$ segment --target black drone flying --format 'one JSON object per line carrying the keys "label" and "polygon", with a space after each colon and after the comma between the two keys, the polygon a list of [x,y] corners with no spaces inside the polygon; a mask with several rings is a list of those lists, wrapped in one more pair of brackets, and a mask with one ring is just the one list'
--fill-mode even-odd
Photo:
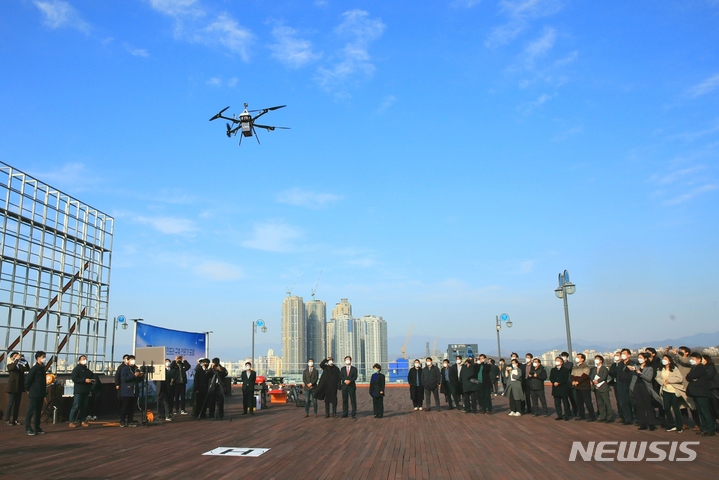
{"label": "black drone flying", "polygon": [[[228,106],[210,119],[212,121],[221,118],[232,122],[232,126],[230,123],[225,124],[227,128],[226,133],[228,139],[240,131],[244,137],[250,137],[254,134],[259,144],[259,140],[254,127],[266,129],[268,131],[272,131],[276,129],[289,129],[289,127],[279,127],[255,124],[255,120],[270,111],[286,107],[286,105],[277,106],[255,110],[247,110],[248,104],[244,102],[244,111],[238,116],[228,117],[221,115],[231,107]],[[252,112],[261,112],[256,115],[252,116]],[[243,137],[240,137],[240,146]],[[233,124],[239,124],[236,126]]]}

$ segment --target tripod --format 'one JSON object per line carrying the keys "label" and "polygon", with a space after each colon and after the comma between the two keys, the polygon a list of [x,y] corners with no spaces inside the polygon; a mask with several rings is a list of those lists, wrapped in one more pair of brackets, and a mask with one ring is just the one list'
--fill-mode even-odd
{"label": "tripod", "polygon": [[143,397],[138,399],[138,406],[141,412],[142,418],[141,425],[145,426],[149,428],[152,425],[162,425],[162,422],[150,421],[149,422],[148,415],[149,382],[149,377],[151,373],[154,373],[154,363],[148,368],[143,361],[143,368],[144,374],[141,381],[141,390]]}
{"label": "tripod", "polygon": [[[214,404],[216,401],[216,392],[219,386],[219,395],[222,395],[222,400],[223,410],[226,399],[218,370],[216,368],[209,383],[207,392],[204,399],[202,407],[198,413],[197,420],[199,421],[204,411],[208,400],[211,396],[211,400]],[[217,418],[218,414],[217,412],[214,412],[214,417]],[[211,409],[214,411],[214,408]]]}

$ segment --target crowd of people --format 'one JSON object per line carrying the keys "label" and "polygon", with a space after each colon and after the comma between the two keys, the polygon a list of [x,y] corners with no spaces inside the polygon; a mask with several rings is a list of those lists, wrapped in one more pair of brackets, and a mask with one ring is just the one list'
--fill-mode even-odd
{"label": "crowd of people", "polygon": [[[407,377],[413,410],[432,411],[432,397],[439,412],[438,394],[443,393],[449,410],[457,409],[466,413],[493,414],[492,396],[503,395],[509,400],[509,416],[550,416],[545,391],[548,381],[553,398],[556,420],[613,423],[616,419],[624,425],[635,425],[641,430],[656,430],[659,425],[668,432],[684,432],[693,423],[693,431],[704,436],[715,436],[719,417],[719,373],[711,357],[682,346],[678,349],[667,348],[662,356],[652,347],[633,356],[630,349],[621,349],[608,363],[602,355],[596,355],[590,366],[585,355],[579,352],[573,360],[566,351],[554,360],[554,366],[544,366],[539,358],[527,353],[523,363],[515,352],[507,364],[503,358],[497,363],[483,354],[466,358],[457,355],[453,365],[446,358],[441,369],[434,365],[431,357],[426,358],[424,367],[417,358]],[[617,409],[616,416],[609,397],[613,389]]]}
{"label": "crowd of people", "polygon": [[[509,416],[550,416],[545,391],[549,385],[557,421],[618,422],[652,431],[660,426],[668,432],[682,433],[690,428],[704,436],[715,436],[719,417],[719,373],[711,357],[682,346],[677,349],[666,348],[661,356],[652,347],[633,355],[630,349],[619,350],[609,362],[601,355],[595,355],[590,366],[584,354],[578,353],[572,360],[566,351],[554,360],[554,366],[544,366],[539,358],[527,352],[523,363],[514,352],[507,364],[502,357],[498,363],[484,355],[443,361],[440,369],[429,356],[423,364],[417,358],[406,375],[413,411],[441,411],[440,394],[444,395],[448,410],[493,415],[493,397],[503,394],[509,401]],[[358,371],[348,355],[339,368],[330,357],[322,360],[319,366],[321,376],[310,357],[302,376],[305,399],[305,417],[310,416],[310,408],[318,417],[318,400],[325,403],[325,418],[337,417],[338,391],[342,394],[342,418],[357,417],[357,385]],[[7,366],[9,377],[7,387],[8,399],[5,421],[8,426],[18,425],[19,407],[24,390],[28,392],[28,407],[25,419],[27,435],[45,434],[40,427],[41,412],[46,393],[46,352],[37,351],[33,367],[19,352],[11,352]],[[192,415],[198,419],[224,419],[224,381],[228,373],[218,357],[211,360],[202,358],[194,369],[193,406]],[[178,415],[188,415],[185,397],[191,365],[180,355],[173,360],[165,359],[164,380],[159,382],[157,400],[159,417],[167,421]],[[74,386],[74,397],[69,419],[70,428],[87,427],[93,416],[87,414],[90,398],[94,399],[96,412],[101,386],[98,376],[89,369],[86,356],[81,354],[71,376]],[[147,372],[137,366],[133,355],[127,354],[114,374],[121,427],[138,426],[134,418],[138,395],[138,388]],[[368,391],[372,399],[374,418],[383,418],[386,380],[381,365],[375,364]],[[254,390],[256,375],[248,361],[241,375],[244,414],[254,414]],[[609,398],[614,391],[616,414]]]}

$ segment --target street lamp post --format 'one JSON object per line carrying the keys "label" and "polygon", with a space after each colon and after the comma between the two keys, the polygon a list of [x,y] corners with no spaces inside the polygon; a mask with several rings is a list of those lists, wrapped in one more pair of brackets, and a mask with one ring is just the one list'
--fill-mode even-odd
{"label": "street lamp post", "polygon": [[569,318],[567,296],[576,292],[576,286],[570,280],[567,269],[563,272],[558,275],[558,282],[559,286],[555,289],[555,294],[558,298],[563,299],[566,329],[568,352],[571,358],[573,355]]}
{"label": "street lamp post", "polygon": [[255,362],[255,335],[257,327],[261,327],[262,333],[266,333],[267,329],[264,320],[260,319],[253,321],[252,334],[252,366],[255,367],[255,371],[257,372]]}
{"label": "street lamp post", "polygon": [[497,333],[498,353],[498,359],[501,358],[500,334],[501,326],[502,321],[506,322],[507,329],[512,327],[512,323],[508,314],[504,313],[499,316],[496,316],[496,329]]}

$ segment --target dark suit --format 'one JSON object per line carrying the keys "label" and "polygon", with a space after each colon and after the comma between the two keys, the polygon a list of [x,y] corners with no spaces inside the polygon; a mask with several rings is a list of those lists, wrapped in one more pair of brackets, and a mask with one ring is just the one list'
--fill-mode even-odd
{"label": "dark suit", "polygon": [[558,368],[552,368],[549,375],[549,379],[552,384],[552,395],[554,398],[554,405],[556,410],[557,418],[563,418],[568,421],[571,417],[571,410],[568,397],[570,392],[569,386],[570,382],[570,371],[562,366]]}
{"label": "dark suit", "polygon": [[492,413],[492,403],[491,394],[494,383],[494,380],[491,374],[492,370],[491,364],[485,363],[476,364],[477,377],[476,377],[479,382],[478,398],[479,408],[480,412]]}
{"label": "dark suit", "polygon": [[340,381],[340,373],[338,367],[334,365],[330,365],[326,359],[320,363],[320,367],[323,371],[317,386],[316,398],[319,400],[324,400],[325,404],[326,416],[330,417],[330,407],[331,405],[332,415],[336,417],[337,397],[337,391],[341,388]]}
{"label": "dark suit", "polygon": [[7,368],[9,375],[6,390],[8,396],[8,400],[5,417],[5,422],[18,421],[19,410],[22,394],[25,390],[25,374],[30,369],[25,361],[21,366],[18,360],[7,363]]}
{"label": "dark suit", "polygon": [[462,371],[456,363],[450,366],[450,391],[457,407],[460,408],[461,404],[460,399],[463,393],[461,381],[459,376],[459,372]]}
{"label": "dark suit", "polygon": [[33,431],[31,428],[31,422],[34,418],[34,432],[41,432],[40,425],[42,411],[42,407],[46,392],[45,366],[37,362],[29,371],[25,378],[25,388],[28,392],[28,407],[25,420],[26,431]]}
{"label": "dark suit", "polygon": [[256,372],[250,370],[249,372],[246,370],[241,373],[240,379],[242,384],[243,408],[243,414],[249,413],[254,415],[254,408],[256,407],[254,394],[254,390],[256,379]]}
{"label": "dark suit", "polygon": [[412,367],[408,373],[408,383],[410,387],[410,395],[414,408],[423,408],[424,393],[424,389],[422,385],[421,376],[422,368]]}
{"label": "dark suit", "polygon": [[453,405],[451,381],[450,382],[451,374],[451,367],[443,367],[441,370],[441,375],[442,381],[440,389],[440,393],[444,394],[446,402],[447,402],[450,410],[454,408]]}
{"label": "dark suit", "polygon": [[122,405],[120,417],[121,422],[132,423],[134,420],[134,410],[136,402],[137,384],[141,382],[141,376],[135,376],[136,371],[137,371],[135,366],[127,365],[122,365],[120,372],[120,377],[121,381],[120,388],[120,393],[122,400]]}
{"label": "dark suit", "polygon": [[[598,420],[608,422],[613,419],[613,415],[610,400],[610,389],[608,381],[609,379],[609,369],[603,365],[600,368],[594,367],[590,373],[590,379],[592,382],[592,389],[594,390],[597,406]],[[596,379],[597,385],[593,384]]]}
{"label": "dark suit", "polygon": [[523,363],[519,365],[519,369],[522,374],[522,387],[525,395],[524,406],[524,413],[530,414],[533,413],[532,403],[531,398],[531,390],[529,387],[529,378],[534,374],[534,368],[531,362],[527,363]]}
{"label": "dark suit", "polygon": [[193,402],[193,416],[199,419],[207,417],[206,411],[208,406],[207,401],[209,382],[211,373],[209,370],[205,370],[199,363],[195,368],[194,375],[194,384],[193,389],[194,393]]}
{"label": "dark suit", "polygon": [[543,404],[542,405],[544,415],[547,416],[547,406],[544,385],[544,383],[547,378],[547,370],[541,365],[537,368],[532,366],[532,375],[528,380],[528,385],[532,400],[533,408],[533,415],[538,416],[539,414],[539,403]]}
{"label": "dark suit", "polygon": [[427,410],[431,410],[431,397],[434,396],[438,411],[440,407],[439,400],[439,387],[441,383],[441,374],[439,368],[435,365],[426,367],[422,371],[422,384],[425,390],[424,394],[427,402]]}
{"label": "dark suit", "polygon": [[358,375],[357,367],[351,366],[349,368],[349,373],[347,372],[348,368],[345,364],[340,370],[340,376],[343,404],[343,418],[348,416],[348,402],[351,402],[352,406],[352,410],[351,414],[352,418],[356,418],[356,382]]}
{"label": "dark suit", "polygon": [[379,372],[375,372],[372,376],[370,381],[369,392],[373,400],[373,413],[376,418],[382,418],[384,413],[383,402],[385,387],[385,375]]}
{"label": "dark suit", "polygon": [[78,364],[74,368],[70,377],[74,383],[74,397],[69,419],[70,422],[80,422],[85,421],[87,407],[90,391],[92,387],[92,383],[87,383],[86,380],[95,378],[93,372],[85,365]]}
{"label": "dark suit", "polygon": [[569,370],[570,374],[569,391],[568,397],[571,407],[572,415],[577,418],[578,415],[578,408],[576,398],[576,393],[574,387],[571,383],[571,372],[574,366],[573,362],[568,360],[564,362],[563,367]]}
{"label": "dark suit", "polygon": [[710,373],[707,367],[712,365],[696,364],[685,377],[688,382],[687,390],[686,391],[688,396],[692,397],[695,402],[699,414],[702,431],[715,432],[716,428],[716,424],[711,412],[711,405],[710,400],[711,392],[709,388],[710,378]]}
{"label": "dark suit", "polygon": [[175,413],[184,412],[186,407],[187,372],[190,370],[191,366],[187,360],[179,362],[177,360],[171,363],[171,368],[174,372],[173,377],[174,382],[172,386],[172,390],[171,394],[172,398],[171,406],[174,404]]}
{"label": "dark suit", "polygon": [[303,385],[306,397],[305,402],[305,409],[306,415],[309,414],[310,402],[312,402],[315,416],[317,415],[317,399],[315,395],[316,390],[319,377],[319,373],[317,368],[313,366],[310,372],[310,367],[307,367],[303,372]]}
{"label": "dark suit", "polygon": [[460,377],[464,398],[464,413],[477,413],[478,393],[480,387],[477,379],[478,369],[475,363],[468,365],[464,365],[461,370]]}
{"label": "dark suit", "polygon": [[210,378],[208,391],[207,402],[209,406],[208,411],[208,417],[211,419],[215,419],[224,420],[224,406],[225,402],[224,381],[228,374],[227,369],[220,365],[215,365],[212,370],[208,370],[209,378]]}

